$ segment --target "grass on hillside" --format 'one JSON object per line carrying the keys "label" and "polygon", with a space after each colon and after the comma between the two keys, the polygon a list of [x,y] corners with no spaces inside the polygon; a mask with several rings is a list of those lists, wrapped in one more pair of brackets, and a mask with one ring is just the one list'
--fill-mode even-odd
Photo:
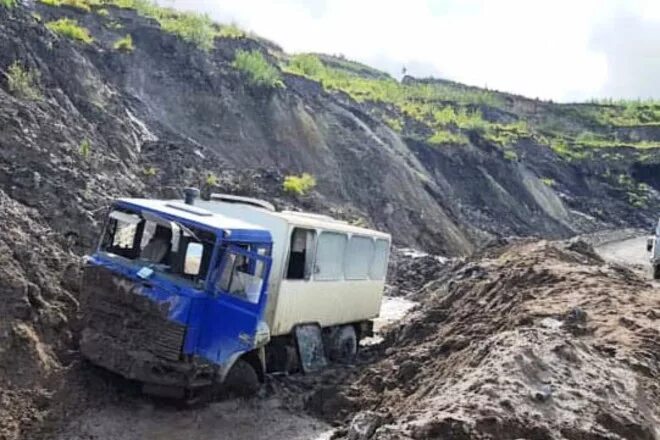
{"label": "grass on hillside", "polygon": [[128,34],[124,37],[118,40],[113,44],[113,48],[121,52],[132,52],[134,49],[133,41],[131,36],[132,35]]}
{"label": "grass on hillside", "polygon": [[10,9],[14,7],[18,4],[18,0],[0,0],[0,6]]}
{"label": "grass on hillside", "polygon": [[259,51],[252,51],[238,50],[235,55],[233,67],[247,75],[249,83],[255,86],[272,88],[283,87],[284,83],[282,82],[281,75],[278,69],[269,63]]}
{"label": "grass on hillside", "polygon": [[93,42],[93,39],[87,29],[78,25],[75,19],[62,18],[58,20],[46,23],[46,27],[47,27],[54,32],[72,39],[88,44]]}
{"label": "grass on hillside", "polygon": [[39,100],[42,96],[39,87],[39,71],[29,70],[25,68],[16,60],[8,69],[6,75],[9,91],[16,97],[28,100]]}
{"label": "grass on hillside", "polygon": [[444,130],[437,130],[432,136],[427,139],[427,143],[434,145],[464,145],[468,144],[468,140],[466,136],[462,134],[457,134]]}

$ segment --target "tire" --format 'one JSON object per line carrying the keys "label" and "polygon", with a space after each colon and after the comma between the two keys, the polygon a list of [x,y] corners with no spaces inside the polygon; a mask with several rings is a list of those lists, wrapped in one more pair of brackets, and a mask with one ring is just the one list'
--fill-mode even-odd
{"label": "tire", "polygon": [[252,365],[243,359],[238,359],[231,368],[226,377],[222,387],[223,391],[231,396],[242,397],[250,397],[255,395],[261,387],[261,383],[258,374],[252,366]]}
{"label": "tire", "polygon": [[327,353],[330,361],[343,364],[349,364],[354,362],[357,356],[358,342],[357,335],[355,329],[352,325],[346,325],[337,328],[332,331],[328,339]]}
{"label": "tire", "polygon": [[660,280],[660,265],[654,265],[653,268],[653,279],[656,280]]}

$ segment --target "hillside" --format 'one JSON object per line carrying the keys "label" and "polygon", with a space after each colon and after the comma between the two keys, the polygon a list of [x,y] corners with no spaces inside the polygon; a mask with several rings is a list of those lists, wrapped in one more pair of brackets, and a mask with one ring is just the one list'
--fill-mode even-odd
{"label": "hillside", "polygon": [[[218,25],[203,17],[158,8],[143,0],[46,0],[27,5],[11,0],[0,0],[0,205],[2,260],[0,290],[0,336],[0,438],[20,438],[40,426],[55,406],[55,390],[67,390],[67,374],[77,367],[76,341],[77,275],[81,256],[93,246],[108,201],[117,196],[180,196],[183,186],[268,198],[283,207],[323,212],[392,232],[396,244],[451,256],[468,255],[496,237],[514,235],[558,238],[599,229],[632,226],[648,228],[660,209],[660,103],[555,104],[434,79],[405,78],[400,82],[368,66],[325,55],[288,55],[273,43],[232,26]],[[317,182],[313,189],[284,185],[287,176],[312,175]]]}

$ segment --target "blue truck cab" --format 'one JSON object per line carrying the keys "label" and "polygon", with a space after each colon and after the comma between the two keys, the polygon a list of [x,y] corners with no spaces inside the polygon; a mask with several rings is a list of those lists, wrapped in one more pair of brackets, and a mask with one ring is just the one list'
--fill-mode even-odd
{"label": "blue truck cab", "polygon": [[110,209],[98,247],[87,259],[83,274],[81,304],[83,327],[80,342],[81,353],[91,362],[132,380],[138,381],[155,389],[172,387],[188,390],[223,382],[237,365],[249,365],[261,379],[265,373],[264,347],[269,341],[269,330],[263,318],[268,298],[268,281],[271,264],[272,238],[268,230],[241,220],[227,217],[182,202],[140,199],[119,199]]}

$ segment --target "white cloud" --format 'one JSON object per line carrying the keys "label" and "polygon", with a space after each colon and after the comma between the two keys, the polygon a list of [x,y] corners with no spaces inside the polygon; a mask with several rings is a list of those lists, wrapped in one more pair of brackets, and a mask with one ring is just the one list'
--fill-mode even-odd
{"label": "white cloud", "polygon": [[[599,96],[634,97],[649,94],[650,81],[641,89],[635,90],[636,75],[643,73],[636,69],[622,67],[617,57],[621,55],[613,46],[620,46],[630,32],[631,21],[620,20],[621,16],[642,17],[648,31],[643,35],[645,47],[633,64],[642,68],[645,64],[644,58],[654,51],[658,60],[658,50],[652,44],[660,33],[660,2],[649,0],[632,1],[618,0],[466,0],[276,0],[226,0],[213,2],[200,0],[160,0],[177,8],[206,12],[220,22],[235,22],[279,44],[288,52],[319,52],[338,54],[373,65],[397,76],[405,65],[410,74],[420,76],[432,74],[470,84],[514,92],[529,96],[560,100],[576,100]],[[602,38],[603,33],[620,35],[620,39]],[[650,93],[660,98],[660,86]],[[653,70],[655,77],[660,76],[660,65]]]}

